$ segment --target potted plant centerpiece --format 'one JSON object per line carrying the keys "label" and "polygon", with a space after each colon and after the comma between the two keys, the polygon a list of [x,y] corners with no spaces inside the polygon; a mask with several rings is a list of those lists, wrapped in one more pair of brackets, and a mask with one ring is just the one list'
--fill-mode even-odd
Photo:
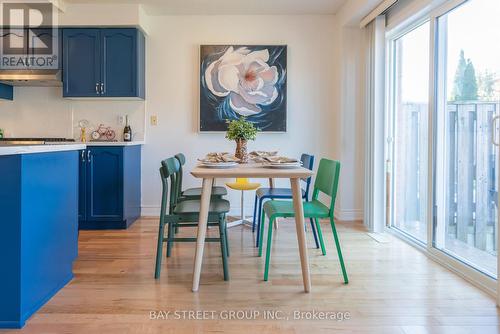
{"label": "potted plant centerpiece", "polygon": [[236,120],[227,121],[228,125],[228,129],[226,135],[227,139],[236,141],[236,149],[235,156],[240,159],[241,163],[248,163],[247,141],[251,140],[255,140],[258,130],[253,123],[246,120],[244,116]]}

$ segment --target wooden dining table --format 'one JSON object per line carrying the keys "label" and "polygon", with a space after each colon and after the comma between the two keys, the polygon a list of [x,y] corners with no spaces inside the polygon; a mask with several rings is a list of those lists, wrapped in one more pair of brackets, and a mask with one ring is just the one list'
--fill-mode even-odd
{"label": "wooden dining table", "polygon": [[193,275],[192,288],[193,293],[199,290],[199,286],[207,227],[208,211],[210,202],[212,187],[217,178],[250,178],[289,179],[291,186],[293,197],[293,202],[295,213],[296,230],[300,256],[304,289],[306,293],[310,292],[311,287],[309,266],[304,225],[304,217],[300,179],[309,177],[314,173],[310,170],[302,167],[286,169],[276,168],[272,168],[259,163],[248,163],[229,168],[210,168],[198,166],[193,169],[191,173],[194,177],[203,179],[202,184],[201,204],[199,218]]}

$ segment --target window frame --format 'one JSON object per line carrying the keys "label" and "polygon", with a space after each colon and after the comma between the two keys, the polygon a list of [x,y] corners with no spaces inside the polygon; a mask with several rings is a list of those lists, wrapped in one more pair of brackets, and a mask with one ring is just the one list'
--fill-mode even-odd
{"label": "window frame", "polygon": [[[437,145],[436,134],[439,113],[437,111],[444,107],[438,105],[444,101],[442,97],[443,87],[446,83],[446,77],[436,71],[446,71],[444,67],[440,66],[446,55],[438,51],[443,49],[443,40],[439,38],[439,23],[438,19],[458,7],[470,0],[452,0],[428,8],[412,16],[386,31],[386,61],[385,110],[386,114],[385,135],[386,139],[384,152],[386,157],[386,161],[394,156],[393,132],[396,84],[395,70],[396,40],[427,22],[430,22],[429,55],[429,78],[428,139],[428,172],[427,217],[427,240],[426,244],[396,228],[391,227],[393,220],[393,213],[391,209],[386,230],[419,249],[431,258],[496,298],[500,305],[500,285],[500,281],[474,268],[469,262],[454,257],[446,252],[435,247],[436,243],[434,229],[439,211],[436,206],[436,186],[434,181],[436,177],[436,166],[444,163],[443,159],[437,160],[438,149]],[[497,277],[500,277],[500,258],[497,251]],[[394,194],[391,183],[390,196],[385,196],[393,203]],[[388,171],[392,172],[392,166],[387,166]]]}
{"label": "window frame", "polygon": [[[397,57],[397,50],[396,43],[401,38],[429,22],[429,18],[424,16],[416,20],[412,20],[411,23],[402,28],[386,33],[386,50],[389,50],[386,54],[386,64],[388,64],[386,74],[386,112],[388,112],[386,126],[386,161],[392,161],[391,165],[387,167],[393,175],[395,160],[395,149],[394,140],[396,133],[395,127],[396,103],[396,88],[398,84],[396,69]],[[422,241],[401,229],[392,226],[394,219],[394,211],[391,206],[387,227],[391,228],[399,234],[403,235],[409,240],[423,247],[432,241],[427,232],[427,238],[426,242]],[[391,203],[395,203],[394,196],[394,182],[391,182],[389,196]],[[428,212],[430,207],[427,204],[426,211]]]}

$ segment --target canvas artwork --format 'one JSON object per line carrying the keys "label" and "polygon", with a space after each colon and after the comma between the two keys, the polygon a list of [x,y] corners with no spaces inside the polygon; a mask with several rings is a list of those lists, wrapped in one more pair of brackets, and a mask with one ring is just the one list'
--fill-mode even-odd
{"label": "canvas artwork", "polygon": [[227,131],[227,120],[237,119],[243,116],[249,121],[253,122],[261,131],[285,132],[287,116],[287,47],[283,45],[254,45],[250,46],[240,45],[202,45],[200,52],[200,131]]}

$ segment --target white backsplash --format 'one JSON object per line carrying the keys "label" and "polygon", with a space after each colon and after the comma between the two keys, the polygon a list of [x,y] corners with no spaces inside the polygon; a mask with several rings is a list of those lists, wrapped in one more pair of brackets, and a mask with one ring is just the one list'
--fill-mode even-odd
{"label": "white backsplash", "polygon": [[62,99],[62,87],[14,87],[14,101],[8,101],[0,100],[0,128],[4,130],[4,137],[61,137],[79,139],[80,131],[78,127],[79,120],[85,119],[89,121],[90,125],[87,133],[89,137],[92,130],[97,128],[101,124],[111,127],[117,134],[116,140],[122,141],[124,124],[119,124],[119,118],[128,115],[133,134],[133,140],[145,140],[145,101],[125,100],[120,101],[99,99],[87,100],[78,100]]}

